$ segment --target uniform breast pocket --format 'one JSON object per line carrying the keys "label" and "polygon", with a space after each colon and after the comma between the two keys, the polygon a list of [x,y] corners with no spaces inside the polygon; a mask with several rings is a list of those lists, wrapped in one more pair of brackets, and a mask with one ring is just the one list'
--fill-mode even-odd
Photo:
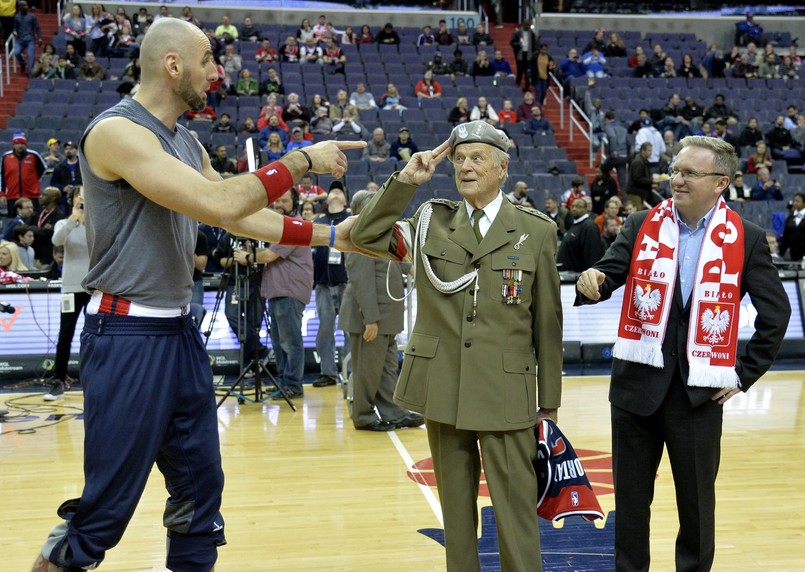
{"label": "uniform breast pocket", "polygon": [[513,423],[521,423],[529,420],[536,415],[536,359],[532,352],[525,352],[505,351],[503,355],[505,414],[506,421]]}
{"label": "uniform breast pocket", "polygon": [[438,337],[414,333],[411,337],[406,348],[402,367],[397,388],[395,394],[399,399],[416,406],[424,405],[427,397],[430,371],[435,357],[439,341]]}
{"label": "uniform breast pocket", "polygon": [[[436,237],[434,238],[429,238],[422,248],[422,252],[427,256],[432,269],[437,277],[444,282],[451,282],[460,278],[469,271],[468,257],[469,253],[458,245],[450,241]],[[423,283],[432,288],[429,280],[423,280],[418,283]]]}
{"label": "uniform breast pocket", "polygon": [[523,257],[519,255],[505,252],[492,253],[491,262],[491,275],[487,283],[488,294],[492,299],[511,304],[531,304],[531,291],[535,277],[536,261],[531,257]]}

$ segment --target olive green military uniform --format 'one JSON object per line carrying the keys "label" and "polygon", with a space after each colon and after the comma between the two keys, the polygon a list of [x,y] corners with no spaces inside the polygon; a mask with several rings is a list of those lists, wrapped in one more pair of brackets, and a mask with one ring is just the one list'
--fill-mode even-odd
{"label": "olive green military uniform", "polygon": [[[560,406],[562,351],[562,311],[559,280],[555,265],[556,227],[547,217],[532,209],[512,205],[506,198],[481,243],[476,240],[464,201],[430,201],[432,213],[425,244],[416,246],[417,321],[410,337],[395,394],[397,404],[425,415],[444,518],[448,570],[459,572],[480,570],[477,548],[477,498],[480,469],[479,444],[496,517],[502,570],[530,572],[541,570],[537,516],[537,487],[532,462],[537,450],[533,430],[537,417],[537,407],[556,408]],[[400,182],[393,175],[364,209],[351,234],[356,247],[379,256],[394,257],[404,253],[394,227],[417,188]],[[437,277],[447,283],[477,269],[479,290],[475,294],[473,285],[449,295],[436,289],[426,275],[419,249],[426,254]],[[413,243],[422,207],[413,218],[401,222],[409,227]]]}

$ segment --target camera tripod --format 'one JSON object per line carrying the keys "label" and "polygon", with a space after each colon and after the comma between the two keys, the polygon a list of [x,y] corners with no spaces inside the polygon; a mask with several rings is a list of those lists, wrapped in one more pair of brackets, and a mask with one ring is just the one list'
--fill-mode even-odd
{"label": "camera tripod", "polygon": [[[263,389],[263,379],[268,380],[276,388],[293,411],[297,410],[284,387],[279,383],[269,370],[264,359],[260,359],[259,350],[260,327],[265,317],[264,301],[259,294],[260,266],[254,263],[248,265],[245,274],[234,270],[234,289],[232,296],[238,305],[237,333],[240,346],[240,363],[244,363],[244,354],[246,350],[247,332],[250,326],[254,342],[249,363],[243,366],[238,377],[216,404],[219,408],[229,396],[235,396],[240,404],[247,402],[260,403],[270,399]],[[208,340],[222,300],[225,296],[232,276],[235,262],[233,266],[222,275],[210,323],[210,328],[205,334]],[[254,377],[254,393],[252,398],[246,395],[246,380]],[[255,249],[254,241],[250,241],[252,253]],[[251,320],[247,319],[246,312],[250,313]],[[267,327],[271,326],[266,318]]]}

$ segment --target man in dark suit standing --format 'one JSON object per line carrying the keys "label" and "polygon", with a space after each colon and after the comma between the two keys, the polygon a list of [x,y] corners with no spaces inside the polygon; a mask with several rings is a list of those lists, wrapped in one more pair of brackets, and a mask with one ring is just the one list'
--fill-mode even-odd
{"label": "man in dark suit standing", "polygon": [[[541,417],[555,420],[561,397],[562,317],[559,277],[555,267],[556,232],[554,224],[538,211],[509,203],[500,189],[507,177],[509,140],[504,133],[481,120],[456,126],[448,141],[431,151],[415,154],[402,171],[393,175],[362,212],[351,236],[360,250],[387,258],[415,260],[418,310],[394,397],[397,404],[424,415],[444,520],[447,571],[454,572],[479,572],[477,499],[482,460],[496,516],[502,570],[525,572],[542,571],[537,514],[537,483],[532,461],[536,455],[535,425]],[[430,180],[438,163],[448,157],[454,163],[456,187],[463,201],[433,200],[426,202],[413,217],[397,222],[420,185]]]}
{"label": "man in dark suit standing", "polygon": [[[594,303],[608,299],[616,288],[626,285],[615,347],[610,392],[612,423],[614,485],[617,510],[615,542],[616,571],[647,571],[649,567],[649,524],[656,472],[666,445],[674,477],[680,526],[676,544],[676,570],[709,571],[715,555],[715,484],[720,456],[723,404],[740,391],[746,391],[769,369],[780,347],[790,316],[790,304],[772,262],[763,230],[730,210],[721,196],[736,169],[738,159],[732,146],[719,139],[693,136],[682,139],[683,147],[672,165],[670,182],[673,196],[651,210],[630,215],[605,257],[579,277],[576,305]],[[755,333],[739,355],[737,339],[740,301],[748,292],[756,309]]]}
{"label": "man in dark suit standing", "polygon": [[805,255],[805,224],[802,223],[805,218],[805,194],[797,192],[793,197],[791,214],[786,219],[781,239],[780,250],[780,255],[783,256],[790,251],[790,259],[793,261],[800,261]]}

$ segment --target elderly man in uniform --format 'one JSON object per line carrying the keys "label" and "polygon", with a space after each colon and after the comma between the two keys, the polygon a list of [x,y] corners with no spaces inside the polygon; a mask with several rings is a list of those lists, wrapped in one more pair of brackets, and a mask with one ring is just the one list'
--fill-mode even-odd
{"label": "elderly man in uniform", "polygon": [[[430,152],[416,153],[402,171],[394,174],[363,211],[350,236],[359,249],[396,260],[410,259],[417,265],[418,318],[409,341],[395,395],[396,403],[424,415],[444,519],[448,571],[472,572],[481,570],[477,548],[477,499],[482,458],[496,516],[502,569],[512,571],[542,571],[537,516],[537,484],[532,462],[537,452],[533,428],[540,418],[556,418],[561,393],[562,319],[559,280],[555,266],[556,226],[538,211],[511,204],[500,190],[507,176],[509,141],[505,134],[481,120],[456,126],[449,139]],[[463,201],[432,200],[424,204],[413,217],[397,222],[419,186],[430,180],[438,164],[447,157],[455,165],[455,183]]]}

